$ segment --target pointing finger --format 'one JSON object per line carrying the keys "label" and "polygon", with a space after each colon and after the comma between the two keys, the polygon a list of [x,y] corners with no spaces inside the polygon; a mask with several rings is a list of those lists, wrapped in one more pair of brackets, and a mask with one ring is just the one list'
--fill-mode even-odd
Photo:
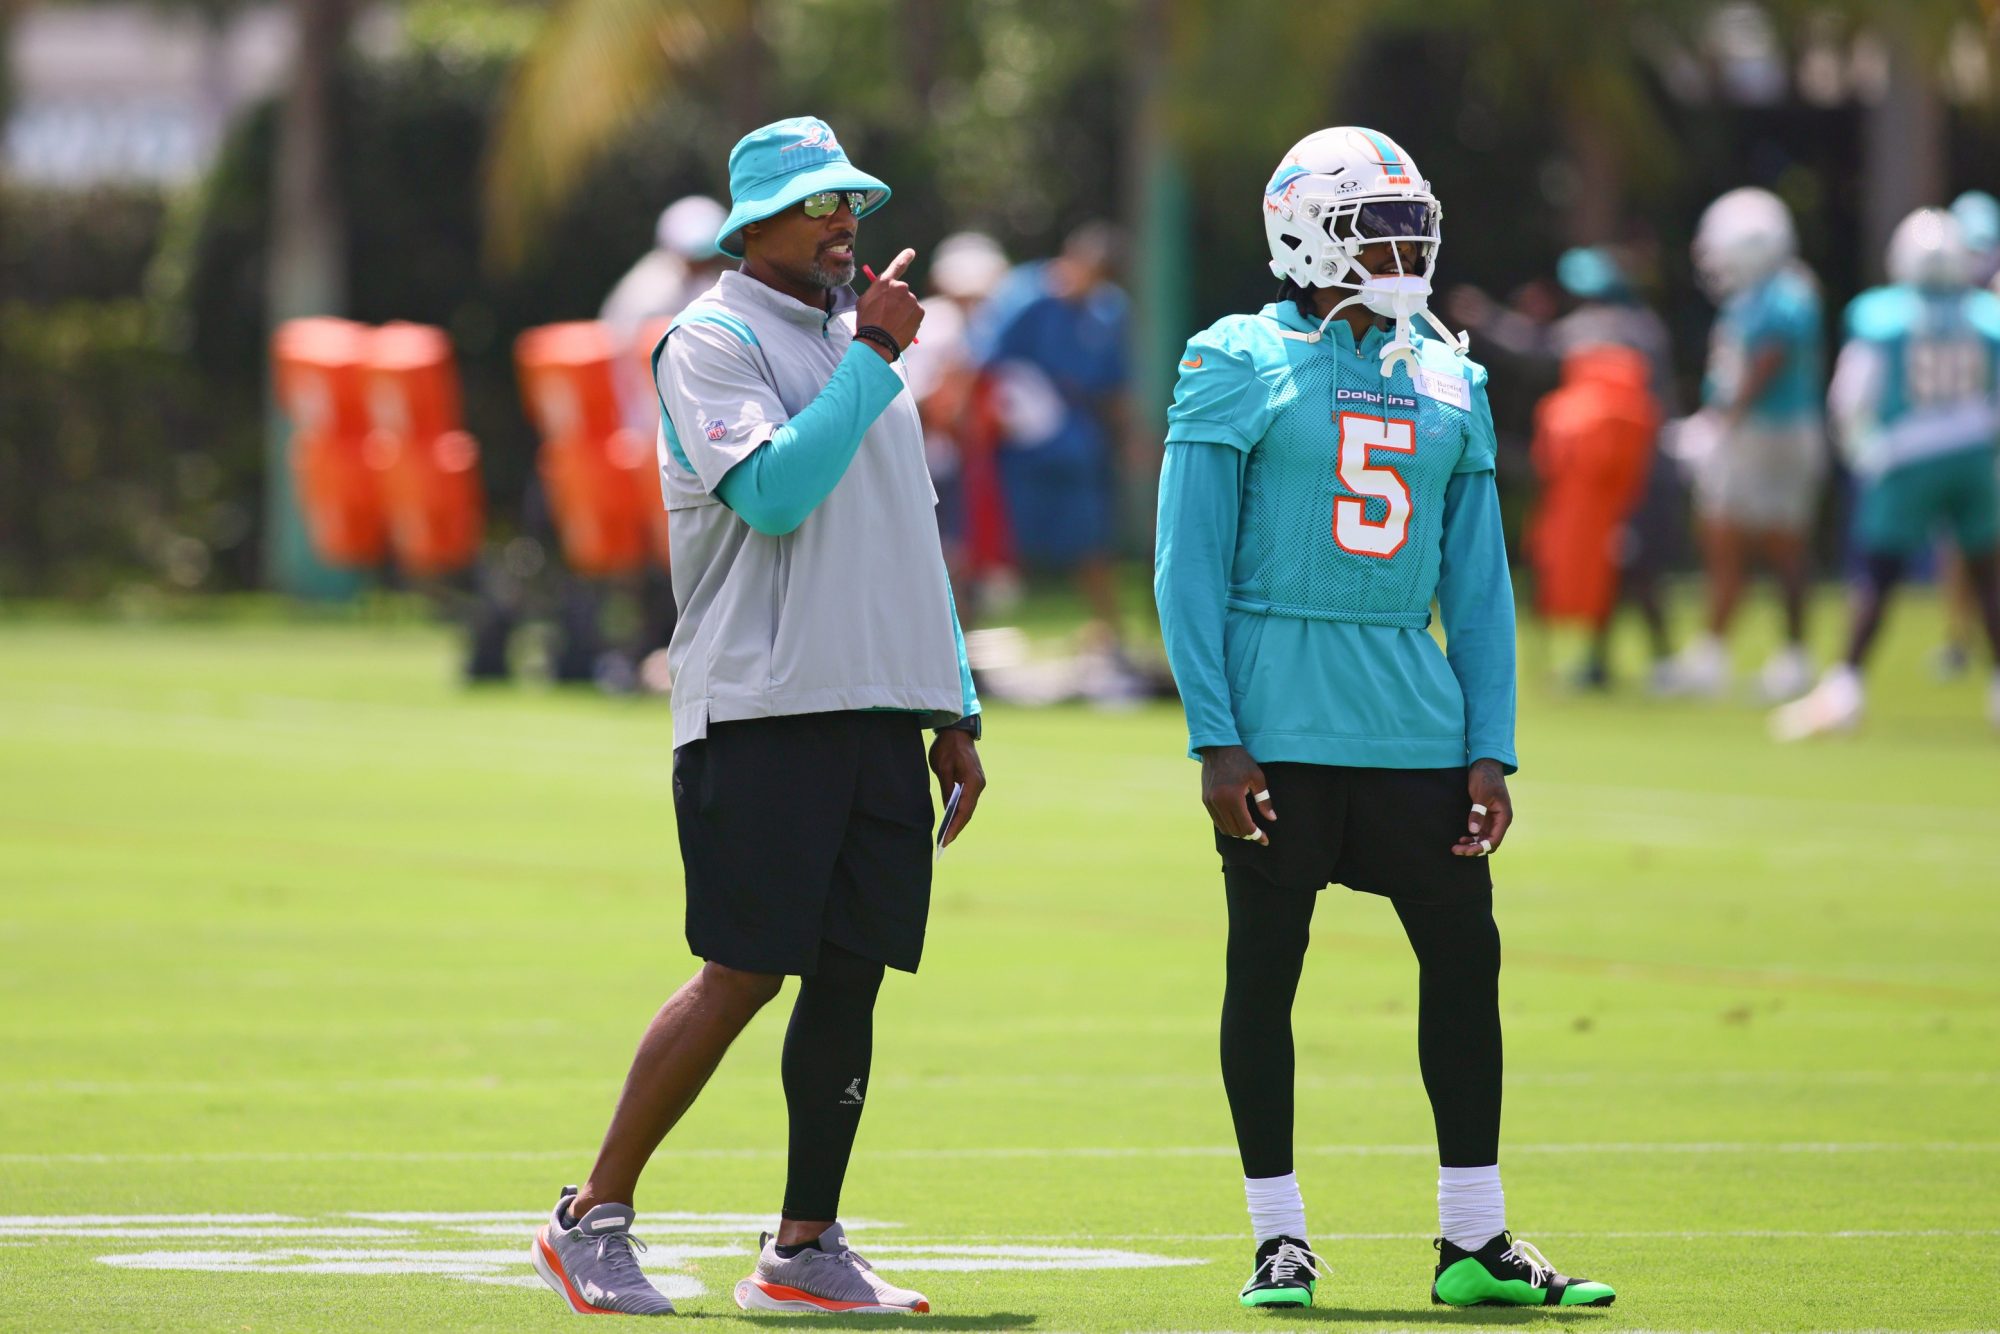
{"label": "pointing finger", "polygon": [[899,281],[916,257],[915,249],[905,248],[888,264],[882,272],[878,281]]}

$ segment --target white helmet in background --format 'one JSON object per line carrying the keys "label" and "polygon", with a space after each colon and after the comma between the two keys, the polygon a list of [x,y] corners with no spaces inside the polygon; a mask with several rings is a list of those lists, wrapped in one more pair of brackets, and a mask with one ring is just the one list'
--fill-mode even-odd
{"label": "white helmet in background", "polygon": [[699,263],[719,256],[713,241],[728,211],[714,199],[699,194],[681,198],[663,210],[656,223],[655,247],[671,253],[690,263]]}
{"label": "white helmet in background", "polygon": [[1959,221],[1951,212],[1933,208],[1917,209],[1900,222],[1890,237],[1886,258],[1886,271],[1892,283],[1935,289],[1963,287],[1971,282],[1974,259]]}
{"label": "white helmet in background", "polygon": [[977,302],[989,297],[1011,270],[1003,248],[991,236],[975,231],[953,233],[939,242],[932,256],[929,273],[931,284],[941,293],[956,300]]}
{"label": "white helmet in background", "polygon": [[1702,285],[1715,300],[1744,290],[1783,268],[1796,255],[1796,236],[1790,211],[1776,195],[1761,188],[1745,187],[1729,191],[1712,202],[1701,217],[1692,246],[1693,259]]}
{"label": "white helmet in background", "polygon": [[[1409,156],[1387,136],[1361,127],[1344,126],[1321,130],[1302,139],[1286,154],[1264,190],[1263,211],[1273,273],[1304,288],[1341,288],[1352,292],[1326,318],[1357,302],[1398,321],[1397,334],[1383,352],[1383,374],[1391,374],[1396,358],[1415,362],[1409,329],[1413,320],[1424,319],[1462,356],[1468,340],[1447,330],[1427,308],[1441,235],[1441,206]],[[1363,247],[1392,241],[1394,271],[1375,276],[1358,259]],[[1405,266],[1404,246],[1413,251],[1409,268]]]}

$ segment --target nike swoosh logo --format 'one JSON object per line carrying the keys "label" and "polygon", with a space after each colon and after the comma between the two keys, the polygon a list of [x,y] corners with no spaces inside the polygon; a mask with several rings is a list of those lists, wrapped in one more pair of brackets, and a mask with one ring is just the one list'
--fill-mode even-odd
{"label": "nike swoosh logo", "polygon": [[1180,364],[1184,367],[1190,369],[1199,369],[1203,363],[1203,355],[1198,355],[1191,360],[1182,360]]}

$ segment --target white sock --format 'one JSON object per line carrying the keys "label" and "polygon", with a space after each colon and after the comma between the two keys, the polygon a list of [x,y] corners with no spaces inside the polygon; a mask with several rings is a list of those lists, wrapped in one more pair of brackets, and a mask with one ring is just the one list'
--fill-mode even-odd
{"label": "white sock", "polygon": [[1305,1208],[1295,1172],[1280,1176],[1244,1180],[1245,1195],[1256,1240],[1260,1243],[1274,1237],[1284,1236],[1304,1240],[1306,1236]]}
{"label": "white sock", "polygon": [[1504,1196],[1497,1164],[1470,1168],[1439,1167],[1437,1195],[1441,1235],[1460,1248],[1473,1252],[1506,1229]]}

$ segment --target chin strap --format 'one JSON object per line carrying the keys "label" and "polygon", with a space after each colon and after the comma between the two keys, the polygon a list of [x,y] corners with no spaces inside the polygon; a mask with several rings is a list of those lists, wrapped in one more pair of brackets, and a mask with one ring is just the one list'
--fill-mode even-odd
{"label": "chin strap", "polygon": [[[1465,332],[1452,333],[1427,306],[1419,306],[1408,314],[1396,317],[1395,334],[1380,353],[1381,371],[1384,378],[1392,377],[1399,363],[1407,369],[1415,369],[1420,354],[1408,334],[1411,325],[1418,317],[1427,322],[1441,340],[1459,357],[1469,356],[1469,334]],[[1349,307],[1363,301],[1363,294],[1357,291],[1334,306],[1313,332],[1303,334],[1287,331],[1284,336],[1312,343],[1320,342],[1331,322]]]}
{"label": "chin strap", "polygon": [[1407,368],[1414,369],[1418,360],[1418,352],[1407,332],[1410,325],[1418,318],[1426,321],[1456,357],[1469,356],[1469,334],[1465,332],[1452,333],[1428,307],[1424,306],[1417,309],[1409,316],[1398,319],[1395,336],[1383,349],[1381,355],[1382,373],[1385,378],[1392,376],[1399,361]]}

